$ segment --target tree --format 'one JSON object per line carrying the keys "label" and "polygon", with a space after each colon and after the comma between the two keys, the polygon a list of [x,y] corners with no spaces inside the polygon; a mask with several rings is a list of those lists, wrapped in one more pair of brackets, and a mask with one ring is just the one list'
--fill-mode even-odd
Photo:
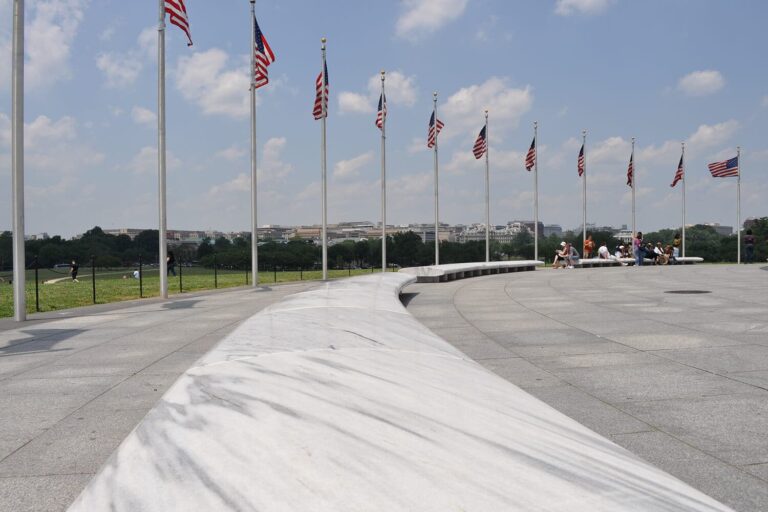
{"label": "tree", "polygon": [[209,237],[205,237],[200,244],[197,249],[197,258],[201,260],[207,256],[214,254],[214,249],[211,244],[211,240]]}

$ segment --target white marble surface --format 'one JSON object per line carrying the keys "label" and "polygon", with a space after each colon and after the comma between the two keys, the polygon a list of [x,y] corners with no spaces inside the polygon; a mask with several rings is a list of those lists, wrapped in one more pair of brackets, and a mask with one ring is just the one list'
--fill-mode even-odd
{"label": "white marble surface", "polygon": [[516,260],[514,261],[474,262],[466,263],[446,264],[416,267],[409,267],[401,269],[399,272],[417,276],[418,277],[438,277],[454,273],[478,270],[485,270],[507,268],[521,268],[544,265],[543,261],[533,260]]}
{"label": "white marble surface", "polygon": [[182,376],[122,444],[69,510],[73,512],[116,511],[440,511],[724,511],[729,509],[650,465],[546,405],[472,361],[418,323],[399,303],[398,291],[416,278],[405,273],[386,273],[327,283],[321,289],[297,294],[252,317]]}
{"label": "white marble surface", "polygon": [[[680,263],[700,263],[704,261],[702,257],[679,257],[675,259]],[[619,258],[620,261],[624,263],[633,264],[635,263],[635,258]],[[653,260],[648,258],[644,258],[644,264],[653,264]]]}

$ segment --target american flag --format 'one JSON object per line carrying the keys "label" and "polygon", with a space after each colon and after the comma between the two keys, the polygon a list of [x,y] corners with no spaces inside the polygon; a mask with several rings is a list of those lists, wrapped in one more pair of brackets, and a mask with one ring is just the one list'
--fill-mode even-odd
{"label": "american flag", "polygon": [[473,153],[476,159],[480,159],[487,151],[486,130],[485,125],[481,130],[475,143],[473,149]]}
{"label": "american flag", "polygon": [[190,30],[188,17],[184,2],[184,0],[165,0],[165,11],[169,16],[170,23],[180,28],[186,35],[188,39],[188,47],[193,45],[190,34]]}
{"label": "american flag", "polygon": [[531,144],[525,160],[525,167],[529,172],[534,167],[536,159],[536,142],[535,136]]}
{"label": "american flag", "polygon": [[578,175],[581,176],[584,174],[585,168],[584,147],[583,143],[578,156],[578,161],[577,165]]}
{"label": "american flag", "polygon": [[328,100],[329,92],[329,85],[327,68],[327,64],[324,63],[324,68],[318,76],[316,80],[316,96],[313,109],[313,115],[315,120],[327,117]]}
{"label": "american flag", "polygon": [[707,164],[710,172],[713,177],[728,177],[739,176],[738,160],[738,156],[725,161]]}
{"label": "american flag", "polygon": [[681,156],[677,170],[674,176],[673,182],[671,183],[670,187],[675,187],[678,182],[683,179],[684,175],[684,168],[683,164],[684,162],[682,154]]}
{"label": "american flag", "polygon": [[440,120],[435,118],[435,113],[434,110],[430,118],[428,131],[427,146],[429,148],[433,148],[436,143],[436,138],[437,136],[444,126],[444,123]]}
{"label": "american flag", "polygon": [[254,87],[259,88],[269,83],[268,74],[268,66],[275,61],[275,56],[261,30],[255,17],[254,18],[255,37],[254,58],[255,65],[254,74]]}
{"label": "american flag", "polygon": [[375,123],[378,128],[382,130],[387,113],[386,98],[383,92],[379,99],[377,115]]}
{"label": "american flag", "polygon": [[633,154],[632,152],[630,159],[627,172],[627,185],[631,187],[633,187],[634,170],[633,163]]}

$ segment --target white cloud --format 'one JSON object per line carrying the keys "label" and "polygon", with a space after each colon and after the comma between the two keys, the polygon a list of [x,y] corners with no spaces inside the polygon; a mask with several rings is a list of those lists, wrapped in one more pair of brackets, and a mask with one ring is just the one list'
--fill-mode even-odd
{"label": "white cloud", "polygon": [[59,81],[68,79],[71,75],[69,60],[72,47],[89,0],[40,0],[32,4],[33,13],[26,29],[26,37],[25,48],[27,60],[25,67],[25,84],[31,87],[49,86]]}
{"label": "white cloud", "polygon": [[591,15],[598,14],[604,12],[610,5],[614,3],[614,0],[557,0],[555,7],[555,13],[561,16],[569,16],[574,14]]}
{"label": "white cloud", "polygon": [[72,141],[76,135],[76,124],[74,118],[66,116],[55,122],[46,116],[39,116],[33,121],[25,124],[24,142],[26,147],[31,148],[38,148],[42,146],[48,146],[57,142]]}
{"label": "white cloud", "polygon": [[404,9],[396,23],[396,34],[400,37],[412,40],[417,40],[436,31],[452,21],[462,16],[469,0],[404,0]]}
{"label": "white cloud", "polygon": [[725,83],[724,78],[720,72],[715,70],[704,70],[702,71],[694,71],[681,78],[678,83],[678,89],[689,96],[703,96],[712,94],[722,89]]}
{"label": "white cloud", "polygon": [[694,133],[688,139],[691,144],[696,145],[703,148],[715,146],[723,143],[731,137],[739,127],[739,123],[733,119],[725,122],[713,125],[700,125]]}
{"label": "white cloud", "polygon": [[341,114],[348,113],[370,113],[374,111],[371,99],[362,94],[344,91],[339,94],[339,108]]}
{"label": "white cloud", "polygon": [[132,55],[107,52],[98,55],[96,62],[96,66],[104,75],[106,86],[112,88],[120,88],[132,85],[136,80],[142,68],[142,62]]}
{"label": "white cloud", "polygon": [[157,55],[158,30],[156,26],[151,26],[142,30],[137,38],[137,42],[140,49],[148,58],[156,59]]}
{"label": "white cloud", "polygon": [[249,113],[249,89],[248,66],[246,62],[233,68],[227,68],[229,56],[225,51],[215,48],[202,52],[197,52],[190,56],[181,57],[176,68],[176,87],[186,99],[198,105],[206,115],[222,115],[238,118],[246,117]]}
{"label": "white cloud", "polygon": [[157,117],[155,113],[151,110],[143,107],[138,106],[134,106],[131,112],[131,116],[134,122],[138,124],[149,125],[153,125],[157,121]]}
{"label": "white cloud", "polygon": [[222,184],[213,186],[209,191],[209,196],[214,196],[236,192],[246,192],[250,191],[251,183],[251,176],[244,173],[240,173],[233,179]]}
{"label": "white cloud", "polygon": [[266,181],[281,179],[287,176],[293,169],[292,165],[282,160],[282,154],[287,144],[287,139],[284,137],[274,137],[267,140],[263,147],[261,160],[258,166],[259,179]]}
{"label": "white cloud", "polygon": [[[386,72],[385,81],[385,88],[388,105],[403,105],[409,107],[413,106],[416,102],[418,92],[415,83],[415,77],[406,75],[400,71]],[[369,79],[368,83],[369,95],[377,101],[380,94],[381,86],[380,74],[376,74]]]}
{"label": "white cloud", "polygon": [[242,158],[246,155],[246,151],[238,146],[233,144],[232,146],[217,152],[216,156],[224,159],[230,161],[236,161]]}
{"label": "white cloud", "polygon": [[[346,91],[339,93],[339,103],[340,113],[369,113],[374,112],[381,90],[381,75],[377,73],[369,78],[367,86],[368,90],[368,95]],[[399,105],[410,107],[416,103],[418,93],[415,83],[415,77],[406,75],[400,71],[391,71],[386,74],[385,88],[388,105]]]}
{"label": "white cloud", "polygon": [[508,79],[504,78],[492,77],[483,83],[463,88],[450,96],[441,110],[441,117],[446,124],[441,136],[450,136],[465,130],[478,131],[483,122],[483,109],[489,109],[490,136],[494,137],[494,130],[500,127],[517,126],[522,115],[529,111],[533,102],[533,97],[530,86],[523,88],[513,88],[508,85]]}
{"label": "white cloud", "polygon": [[99,40],[103,42],[107,42],[111,40],[115,34],[116,30],[114,26],[107,26],[99,35]]}
{"label": "white cloud", "polygon": [[[158,167],[158,156],[157,147],[153,146],[145,146],[135,155],[127,166],[128,169],[138,174],[147,174],[156,172]],[[166,168],[169,170],[178,168],[181,164],[181,160],[176,157],[172,152],[167,151],[166,156]]]}
{"label": "white cloud", "polygon": [[373,160],[374,154],[372,150],[347,160],[341,160],[335,164],[332,177],[341,179],[360,175],[359,174],[359,170],[364,166],[370,163]]}

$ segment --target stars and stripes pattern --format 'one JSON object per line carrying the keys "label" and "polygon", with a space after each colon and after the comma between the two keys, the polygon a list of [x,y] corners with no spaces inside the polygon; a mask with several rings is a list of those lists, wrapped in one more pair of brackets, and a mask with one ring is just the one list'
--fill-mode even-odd
{"label": "stars and stripes pattern", "polygon": [[473,149],[473,153],[476,159],[480,159],[487,151],[486,128],[485,125],[481,130],[475,142]]}
{"label": "stars and stripes pattern", "polygon": [[275,61],[275,56],[272,50],[262,32],[255,17],[254,18],[254,32],[255,36],[254,55],[253,86],[257,89],[269,83],[267,67]]}
{"label": "stars and stripes pattern", "polygon": [[525,162],[525,166],[526,170],[530,171],[535,166],[536,158],[536,141],[534,136],[531,144],[526,156]]}
{"label": "stars and stripes pattern", "polygon": [[379,100],[377,114],[375,123],[377,127],[382,131],[384,123],[387,113],[386,96],[382,93]]}
{"label": "stars and stripes pattern", "polygon": [[730,177],[739,176],[738,156],[721,162],[716,162],[708,164],[709,171],[713,177]]}
{"label": "stars and stripes pattern", "polygon": [[188,46],[192,46],[189,22],[184,0],[165,0],[165,11],[169,16],[170,23],[180,28],[186,35],[188,39]]}
{"label": "stars and stripes pattern", "polygon": [[675,187],[677,183],[683,179],[684,175],[684,158],[682,154],[677,169],[677,170],[674,176],[673,181],[669,187]]}
{"label": "stars and stripes pattern", "polygon": [[585,170],[584,144],[582,144],[578,157],[577,165],[578,175],[580,177],[584,174]]}
{"label": "stars and stripes pattern", "polygon": [[437,136],[444,126],[443,122],[435,117],[435,113],[434,110],[430,118],[428,130],[427,145],[428,148],[432,148],[436,145]]}
{"label": "stars and stripes pattern", "polygon": [[323,69],[316,79],[316,96],[313,109],[313,115],[315,120],[318,120],[327,117],[329,89],[329,85],[327,67],[327,63],[324,63]]}
{"label": "stars and stripes pattern", "polygon": [[631,187],[633,187],[634,179],[634,175],[633,154],[632,152],[630,159],[627,172],[627,182],[626,184]]}

